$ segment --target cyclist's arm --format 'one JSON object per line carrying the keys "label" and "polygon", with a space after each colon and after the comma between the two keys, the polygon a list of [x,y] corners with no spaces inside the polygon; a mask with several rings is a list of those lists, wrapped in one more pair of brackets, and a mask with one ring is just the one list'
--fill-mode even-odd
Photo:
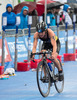
{"label": "cyclist's arm", "polygon": [[57,48],[55,36],[54,32],[50,29],[48,29],[48,33],[51,41],[51,43],[53,47],[53,53],[56,53]]}
{"label": "cyclist's arm", "polygon": [[37,52],[36,51],[37,44],[38,40],[38,35],[37,31],[34,35],[33,47],[32,52],[33,53]]}

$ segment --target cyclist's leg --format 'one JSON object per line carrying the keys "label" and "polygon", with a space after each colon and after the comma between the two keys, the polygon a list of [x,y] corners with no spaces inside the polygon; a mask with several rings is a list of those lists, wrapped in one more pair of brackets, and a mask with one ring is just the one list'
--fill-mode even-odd
{"label": "cyclist's leg", "polygon": [[57,58],[58,53],[56,53],[56,57],[53,57],[54,60],[53,61],[55,65],[58,69],[59,75],[59,81],[62,81],[63,79],[63,71],[59,62]]}
{"label": "cyclist's leg", "polygon": [[58,55],[60,50],[60,42],[61,41],[57,40],[57,51],[55,55],[57,55],[52,59],[54,59],[54,63],[57,68],[58,68],[59,74],[59,80],[63,80],[63,72],[60,64],[57,58]]}
{"label": "cyclist's leg", "polygon": [[57,42],[57,46],[56,57],[54,58],[54,62],[56,66],[58,69],[58,71],[61,71],[62,70],[59,62],[57,58],[58,55],[61,47],[59,39],[57,39],[56,44]]}
{"label": "cyclist's leg", "polygon": [[54,59],[53,61],[55,65],[58,69],[58,71],[61,71],[62,70],[59,62],[57,58],[58,54],[56,51],[55,55],[57,56],[51,58]]}
{"label": "cyclist's leg", "polygon": [[[47,46],[44,42],[42,45],[41,51],[43,52],[44,50],[44,52],[47,51]],[[43,77],[45,80],[46,76],[46,71],[44,66],[44,77]],[[42,57],[43,59],[43,56]]]}

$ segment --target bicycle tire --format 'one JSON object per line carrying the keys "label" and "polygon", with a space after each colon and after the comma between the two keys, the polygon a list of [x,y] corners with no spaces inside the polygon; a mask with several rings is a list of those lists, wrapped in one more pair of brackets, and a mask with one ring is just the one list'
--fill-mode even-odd
{"label": "bicycle tire", "polygon": [[[64,85],[64,73],[63,75],[63,80],[62,81],[54,82],[55,87],[58,93],[61,93],[63,91]],[[63,71],[63,69],[62,65],[59,59],[58,60]],[[60,83],[58,88],[57,84],[58,83]],[[61,86],[61,89],[59,89],[60,85]],[[55,72],[55,68],[56,68],[55,66],[54,70]],[[62,87],[60,84],[62,83]],[[55,74],[55,73],[54,72],[54,74]]]}
{"label": "bicycle tire", "polygon": [[[45,63],[43,67],[43,62],[42,60],[41,62],[39,62],[37,69],[37,74],[36,72],[37,76],[37,82],[38,88],[40,92],[43,97],[47,97],[49,95],[50,91],[50,76],[47,64]],[[46,68],[45,71],[46,69],[46,75],[48,75],[49,80],[48,84],[48,88],[46,93],[44,93],[41,86],[40,87],[41,84],[40,84],[39,73],[41,73],[41,75],[43,74],[43,69]],[[40,67],[41,68],[41,72],[40,69]],[[41,77],[42,77],[44,76],[40,76]],[[43,85],[43,82],[41,82],[42,83]],[[45,82],[44,84],[46,85]],[[44,88],[45,88],[45,87],[44,86]],[[41,67],[41,66],[42,66],[42,67]]]}

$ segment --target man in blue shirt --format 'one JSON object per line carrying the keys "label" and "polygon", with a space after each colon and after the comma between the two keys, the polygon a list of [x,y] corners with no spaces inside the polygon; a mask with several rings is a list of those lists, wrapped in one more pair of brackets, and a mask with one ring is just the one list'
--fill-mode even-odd
{"label": "man in blue shirt", "polygon": [[[5,11],[2,15],[2,17],[7,17],[7,27],[6,25],[5,29],[15,29],[16,20],[16,16],[15,13],[12,12],[13,9],[11,4],[7,4],[6,7],[6,13]],[[3,27],[3,26],[2,25],[2,27]]]}
{"label": "man in blue shirt", "polygon": [[50,26],[55,26],[56,24],[55,16],[53,12],[51,11],[53,10],[48,10],[47,12],[47,16],[50,16]]}
{"label": "man in blue shirt", "polygon": [[28,28],[28,10],[29,10],[27,6],[24,6],[21,11],[21,13],[18,13],[17,16],[20,16],[20,22],[19,29],[20,29]]}

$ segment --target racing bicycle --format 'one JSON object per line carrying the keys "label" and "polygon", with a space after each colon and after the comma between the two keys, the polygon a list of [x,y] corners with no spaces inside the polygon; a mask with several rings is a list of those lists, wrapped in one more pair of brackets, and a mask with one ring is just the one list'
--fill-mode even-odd
{"label": "racing bicycle", "polygon": [[[55,66],[53,62],[53,61],[54,60],[49,57],[47,57],[47,54],[51,55],[52,51],[44,51],[46,52],[42,52],[32,53],[32,55],[42,55],[43,56],[40,62],[38,63],[36,75],[37,79],[37,82],[38,88],[40,92],[43,97],[47,97],[49,95],[50,91],[50,87],[52,87],[53,83],[58,93],[61,93],[63,91],[64,85],[64,72],[63,75],[63,80],[61,81],[59,81],[59,75],[58,70]],[[58,60],[62,69],[63,70],[62,64],[61,64],[60,60]]]}

